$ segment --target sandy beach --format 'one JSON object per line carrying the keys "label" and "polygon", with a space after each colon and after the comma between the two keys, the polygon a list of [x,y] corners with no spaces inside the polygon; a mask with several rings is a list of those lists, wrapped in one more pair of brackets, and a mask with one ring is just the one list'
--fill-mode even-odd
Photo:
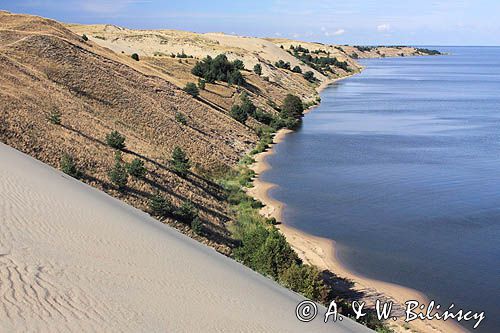
{"label": "sandy beach", "polygon": [[[256,162],[250,168],[256,172],[257,176],[253,183],[255,187],[248,189],[247,193],[265,205],[261,211],[263,215],[274,218],[281,223],[277,228],[284,234],[288,241],[303,261],[334,273],[339,277],[348,279],[354,282],[353,290],[361,292],[365,295],[362,300],[369,304],[374,304],[376,299],[393,300],[398,304],[402,304],[400,311],[404,314],[403,304],[408,300],[417,300],[421,303],[428,304],[430,300],[420,292],[402,286],[364,277],[348,269],[339,259],[336,254],[334,241],[326,238],[316,237],[289,226],[283,218],[283,211],[285,204],[271,197],[268,192],[277,185],[263,181],[258,176],[271,168],[266,158],[274,153],[274,148],[272,147],[266,151],[254,157]],[[413,321],[407,325],[401,318],[389,325],[397,332],[408,332],[408,328],[424,333],[431,332],[468,332],[464,328],[452,321]],[[274,138],[273,145],[277,145],[284,140],[291,131],[284,129],[277,132]],[[346,77],[331,82],[327,82],[318,87],[318,92],[320,92],[331,84]],[[311,107],[305,113],[311,112],[315,107]]]}

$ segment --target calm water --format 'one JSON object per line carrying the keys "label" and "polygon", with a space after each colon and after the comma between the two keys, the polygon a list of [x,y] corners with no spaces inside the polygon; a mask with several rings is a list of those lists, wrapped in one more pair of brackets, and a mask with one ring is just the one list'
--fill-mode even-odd
{"label": "calm water", "polygon": [[459,307],[487,313],[477,332],[500,332],[500,236],[500,48],[438,48],[443,51],[452,52],[452,56],[364,60],[366,69],[362,74],[338,83],[323,92],[321,106],[305,117],[302,128],[276,147],[277,153],[269,159],[273,169],[263,175],[263,179],[279,185],[270,195],[286,203],[285,218],[287,223],[311,234],[331,238],[338,242],[340,259],[353,270],[365,276],[404,285],[423,292],[446,308],[453,302]]}

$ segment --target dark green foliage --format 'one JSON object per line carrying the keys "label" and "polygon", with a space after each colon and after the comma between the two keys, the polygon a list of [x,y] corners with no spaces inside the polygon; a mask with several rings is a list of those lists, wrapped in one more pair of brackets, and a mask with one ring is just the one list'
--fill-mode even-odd
{"label": "dark green foliage", "polygon": [[49,114],[48,119],[52,124],[59,125],[61,124],[61,118],[62,114],[59,111],[55,110]]}
{"label": "dark green foliage", "polygon": [[295,48],[292,44],[290,47],[291,50],[295,51],[293,52],[309,53],[311,52],[309,50],[305,48],[300,45],[299,45],[296,47]]}
{"label": "dark green foliage", "polygon": [[183,113],[179,112],[178,111],[175,115],[175,120],[180,123],[184,125],[188,124],[187,123],[187,119]]}
{"label": "dark green foliage", "polygon": [[424,48],[417,48],[417,50],[419,53],[423,53],[429,55],[441,55],[441,52],[437,50],[428,49]]}
{"label": "dark green foliage", "polygon": [[183,90],[187,93],[194,97],[200,96],[199,95],[199,90],[195,83],[190,82],[189,83],[188,82]]}
{"label": "dark green foliage", "polygon": [[302,70],[299,66],[295,66],[292,70],[293,72],[298,73],[302,73]]}
{"label": "dark green foliage", "polygon": [[296,118],[297,118],[301,117],[304,110],[304,106],[302,100],[297,96],[290,94],[288,94],[285,98],[283,105],[281,109],[281,117],[285,119],[289,117]]}
{"label": "dark green foliage", "polygon": [[241,96],[241,100],[242,102],[241,107],[246,114],[249,115],[254,115],[256,111],[256,107],[253,103],[249,98],[247,94],[246,93]]}
{"label": "dark green foliage", "polygon": [[245,68],[243,61],[239,60],[238,58],[237,60],[233,61],[233,65],[235,69],[240,70],[244,70]]}
{"label": "dark green foliage", "polygon": [[[193,58],[192,54],[191,56],[190,54],[189,56],[185,54],[184,50],[181,51],[183,52],[179,54],[178,52],[176,56],[178,58]],[[175,55],[174,56],[175,58]]]}
{"label": "dark green foliage", "polygon": [[124,164],[122,160],[120,152],[116,152],[115,157],[115,163],[113,167],[108,173],[109,178],[111,182],[121,190],[122,189],[127,185],[128,179],[128,174]]}
{"label": "dark green foliage", "polygon": [[166,217],[172,215],[174,209],[171,203],[164,197],[160,194],[158,193],[156,194],[150,198],[149,203],[149,209],[152,215],[155,216],[162,217]]}
{"label": "dark green foliage", "polygon": [[373,48],[374,50],[374,47],[368,46],[355,46],[353,47],[359,50],[357,51],[364,52],[370,52]]}
{"label": "dark green foliage", "polygon": [[133,53],[131,56],[132,59],[136,61],[139,61],[139,55],[137,53]]}
{"label": "dark green foliage", "polygon": [[275,65],[278,69],[279,68],[290,70],[291,67],[290,62],[284,62],[283,60],[279,60],[279,61],[275,63]]}
{"label": "dark green foliage", "polygon": [[187,174],[191,166],[190,161],[186,154],[181,148],[177,146],[173,150],[171,162],[173,171],[178,174],[184,176]]}
{"label": "dark green foliage", "polygon": [[354,59],[358,59],[359,57],[360,56],[356,53],[352,53],[351,57]]}
{"label": "dark green foliage", "polygon": [[198,82],[198,86],[200,90],[205,90],[206,85],[206,81],[203,79],[199,78]]}
{"label": "dark green foliage", "polygon": [[88,41],[89,40],[87,36],[84,34],[83,33],[82,38],[84,41]]}
{"label": "dark green foliage", "polygon": [[195,217],[191,223],[191,227],[194,233],[198,235],[201,235],[203,231],[203,224],[202,220],[198,217]]}
{"label": "dark green foliage", "polygon": [[326,287],[319,271],[315,267],[308,265],[299,265],[295,263],[283,270],[279,276],[279,282],[284,286],[303,295],[309,299],[327,301],[329,292],[329,288]]}
{"label": "dark green foliage", "polygon": [[255,65],[253,69],[256,74],[260,76],[261,74],[262,76],[262,68],[261,63],[260,65],[259,63]]}
{"label": "dark green foliage", "polygon": [[174,216],[180,221],[189,225],[194,221],[194,219],[198,217],[198,212],[195,207],[191,201],[184,201],[181,206],[174,211]]}
{"label": "dark green foliage", "polygon": [[308,71],[303,74],[304,79],[308,80],[307,81],[313,82],[317,79],[314,77],[314,73],[312,71]]}
{"label": "dark green foliage", "polygon": [[239,122],[243,124],[245,123],[248,117],[248,115],[245,111],[241,105],[233,105],[230,112],[230,116]]}
{"label": "dark green foliage", "polygon": [[253,115],[254,118],[258,121],[264,124],[269,125],[271,124],[274,118],[271,114],[264,112],[260,109],[256,109],[255,113]]}
{"label": "dark green foliage", "polygon": [[208,56],[200,62],[196,63],[191,72],[198,77],[204,78],[206,82],[213,83],[218,80],[231,84],[242,85],[246,82],[245,81],[239,69],[243,63],[239,59],[231,63],[223,53],[214,58]]}
{"label": "dark green foliage", "polygon": [[74,178],[79,178],[81,177],[81,173],[78,169],[76,164],[72,156],[66,153],[61,157],[60,161],[60,165],[61,171],[62,171],[66,174]]}
{"label": "dark green foliage", "polygon": [[110,133],[106,136],[106,141],[109,146],[113,148],[121,150],[121,149],[125,148],[125,137],[115,130]]}
{"label": "dark green foliage", "polygon": [[144,162],[140,159],[136,157],[133,161],[126,166],[128,173],[132,176],[136,178],[143,178],[145,175],[147,170],[144,166]]}

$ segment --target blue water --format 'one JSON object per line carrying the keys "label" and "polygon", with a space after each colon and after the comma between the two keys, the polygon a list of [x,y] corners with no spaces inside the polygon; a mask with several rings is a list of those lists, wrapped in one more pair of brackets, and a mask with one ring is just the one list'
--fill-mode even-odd
{"label": "blue water", "polygon": [[448,56],[374,59],[361,61],[367,68],[362,74],[338,83],[323,91],[321,106],[305,117],[301,128],[276,147],[276,154],[268,159],[273,169],[263,175],[264,180],[277,184],[271,195],[286,204],[284,215],[286,223],[308,233],[333,239],[337,242],[341,261],[354,271],[365,276],[402,285],[419,290],[447,308],[451,302],[458,308],[486,311],[486,318],[476,332],[500,332],[500,251],[500,48],[438,48],[453,55]]}

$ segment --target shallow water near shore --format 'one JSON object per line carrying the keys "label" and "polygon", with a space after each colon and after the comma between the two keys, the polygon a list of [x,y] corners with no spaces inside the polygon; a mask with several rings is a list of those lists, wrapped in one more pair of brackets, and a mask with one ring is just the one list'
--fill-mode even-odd
{"label": "shallow water near shore", "polygon": [[500,294],[500,144],[500,48],[443,48],[438,50],[453,53],[449,56],[375,59],[361,61],[366,68],[362,74],[339,82],[323,91],[321,105],[305,117],[303,126],[275,147],[275,153],[266,160],[273,168],[262,175],[262,180],[278,184],[269,194],[286,205],[283,214],[285,223],[307,233],[336,240],[338,258],[353,271],[364,276],[416,289],[446,308],[453,302],[456,308],[486,312],[486,318],[475,332],[500,332],[500,306],[495,297]]}

